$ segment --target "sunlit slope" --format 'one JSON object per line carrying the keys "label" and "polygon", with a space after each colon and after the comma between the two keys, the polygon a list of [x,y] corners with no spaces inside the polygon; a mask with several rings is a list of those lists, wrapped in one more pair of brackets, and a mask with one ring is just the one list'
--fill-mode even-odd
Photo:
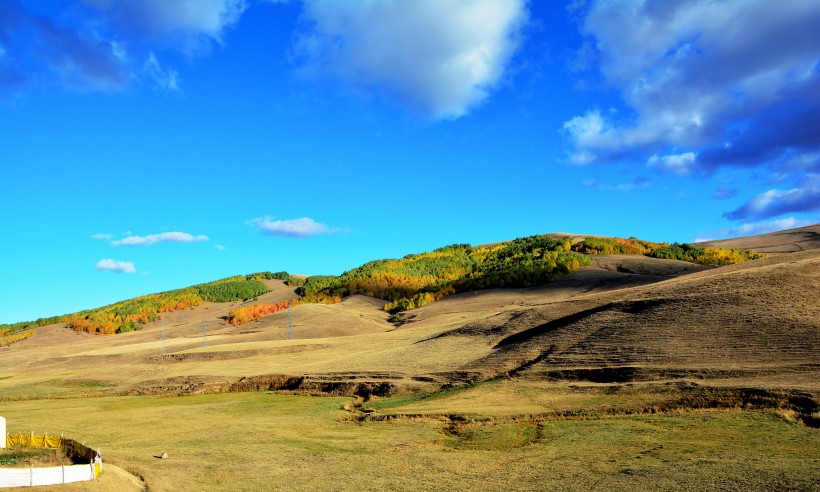
{"label": "sunlit slope", "polygon": [[696,244],[701,247],[732,248],[752,249],[764,253],[782,253],[808,250],[820,248],[820,223],[809,226],[771,233],[759,235],[712,241],[705,241]]}
{"label": "sunlit slope", "polygon": [[[574,272],[564,281],[539,288],[462,293],[404,314],[398,327],[388,322],[381,301],[356,295],[336,305],[303,305],[292,308],[294,340],[287,340],[287,313],[280,313],[240,327],[226,326],[220,319],[231,306],[207,305],[168,315],[164,356],[161,324],[153,323],[143,330],[111,337],[75,334],[58,326],[40,327],[36,336],[2,350],[0,397],[30,397],[88,393],[221,391],[237,378],[273,374],[298,375],[317,382],[379,381],[407,387],[448,384],[499,376],[596,381],[695,380],[817,390],[818,341],[820,252],[804,252],[692,273],[691,265],[667,260],[603,257],[597,265]],[[286,298],[293,292],[285,286],[266,295],[271,300]],[[207,322],[207,347],[201,322]]]}
{"label": "sunlit slope", "polygon": [[466,366],[485,375],[511,372],[522,377],[610,382],[679,379],[722,381],[727,384],[804,388],[817,391],[820,378],[820,251],[809,251],[702,272],[656,284],[587,298],[568,303],[531,309],[522,313],[503,313],[473,327],[461,328],[443,336],[481,336],[495,347],[489,355]]}
{"label": "sunlit slope", "polygon": [[[222,318],[239,303],[218,304],[208,303],[188,310],[167,313],[164,330],[160,322],[149,323],[143,330],[112,336],[96,336],[71,331],[58,324],[38,328],[36,336],[2,349],[3,364],[0,376],[5,378],[0,389],[0,397],[33,397],[92,392],[110,393],[151,386],[150,382],[174,378],[214,378],[219,380],[273,373],[312,374],[337,380],[342,372],[356,378],[370,372],[379,376],[388,372],[410,382],[416,373],[453,371],[486,353],[487,345],[476,339],[471,350],[461,341],[442,341],[434,351],[414,343],[419,339],[508,308],[509,302],[540,303],[546,295],[559,299],[588,290],[586,280],[576,284],[571,279],[565,287],[558,283],[542,288],[522,291],[508,290],[461,294],[431,305],[432,315],[430,321],[413,323],[411,331],[388,323],[383,301],[361,296],[352,296],[335,305],[299,305],[291,309],[294,340],[287,340],[287,312],[282,312],[239,327],[226,325]],[[258,302],[273,302],[293,296],[292,288],[270,281],[272,292],[259,297]],[[207,348],[203,325],[207,330]]]}

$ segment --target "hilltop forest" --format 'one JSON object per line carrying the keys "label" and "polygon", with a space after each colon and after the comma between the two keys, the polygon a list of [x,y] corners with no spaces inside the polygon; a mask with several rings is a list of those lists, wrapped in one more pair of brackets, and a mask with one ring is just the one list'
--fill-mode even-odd
{"label": "hilltop forest", "polygon": [[290,305],[306,303],[335,303],[350,295],[360,294],[386,300],[385,310],[394,313],[420,307],[456,293],[483,289],[537,286],[559,280],[571,272],[592,263],[591,255],[627,254],[686,261],[711,266],[722,266],[765,257],[751,250],[702,248],[689,244],[655,243],[632,238],[589,237],[574,243],[568,239],[546,235],[536,235],[506,242],[475,247],[468,244],[455,244],[419,254],[411,254],[399,259],[387,259],[372,261],[338,276],[312,276],[306,279],[295,277],[286,272],[262,272],[228,278],[175,290],[134,298],[103,307],[34,321],[0,325],[0,346],[25,338],[20,333],[41,326],[63,322],[71,329],[97,334],[111,334],[132,331],[159,318],[162,313],[192,308],[206,302],[228,302],[252,300],[269,290],[261,280],[281,280],[294,287],[301,298],[295,301],[247,306],[231,311],[226,321],[241,324],[285,309]]}

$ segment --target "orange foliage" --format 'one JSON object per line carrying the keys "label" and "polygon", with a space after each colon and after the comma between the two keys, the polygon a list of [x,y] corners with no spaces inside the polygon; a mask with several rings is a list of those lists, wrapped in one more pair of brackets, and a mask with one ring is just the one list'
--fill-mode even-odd
{"label": "orange foliage", "polygon": [[273,304],[260,304],[242,307],[230,311],[227,318],[229,322],[236,326],[253,321],[263,316],[269,315],[287,309],[291,302],[287,301],[281,301]]}
{"label": "orange foliage", "polygon": [[76,314],[72,314],[69,318],[67,322],[68,327],[76,331],[84,331],[93,334],[112,334],[116,333],[121,323],[114,320],[113,316],[109,319],[104,319],[108,316],[96,316],[92,319],[91,317],[82,317]]}
{"label": "orange foliage", "polygon": [[334,304],[342,301],[339,295],[334,297],[325,297],[308,300],[304,298],[287,301],[282,301],[272,304],[259,304],[241,307],[230,311],[226,319],[227,322],[237,326],[253,321],[261,317],[276,313],[285,310],[290,306],[295,306],[301,304]]}

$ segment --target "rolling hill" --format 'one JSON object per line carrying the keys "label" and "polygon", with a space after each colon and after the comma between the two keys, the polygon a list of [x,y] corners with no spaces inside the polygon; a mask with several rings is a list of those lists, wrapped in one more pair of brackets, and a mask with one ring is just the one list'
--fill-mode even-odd
{"label": "rolling hill", "polygon": [[[64,372],[61,379],[41,379],[36,373],[9,377],[2,392],[9,396],[22,390],[13,383],[60,385],[60,380],[86,379],[116,392],[152,392],[166,380],[192,379],[180,384],[184,392],[204,391],[237,378],[274,374],[306,377],[306,381],[350,384],[363,381],[407,388],[489,379],[512,373],[520,377],[607,382],[667,380],[719,381],[730,385],[742,380],[769,387],[792,386],[816,391],[818,350],[817,331],[820,314],[816,297],[820,268],[817,249],[718,268],[636,255],[592,255],[592,264],[571,272],[561,281],[530,288],[469,291],[391,317],[384,309],[385,301],[355,294],[335,305],[305,304],[292,307],[295,340],[287,340],[287,313],[281,312],[238,327],[225,324],[226,313],[237,307],[297,298],[292,288],[275,279],[262,280],[270,291],[254,300],[204,304],[189,309],[166,313],[164,343],[160,321],[153,321],[140,331],[105,337],[69,332],[59,324],[37,328],[37,335],[3,349],[5,361],[27,360],[24,365]],[[749,247],[792,239],[794,230],[734,242]],[[86,376],[99,365],[123,367],[115,376]],[[207,347],[203,335],[203,322],[207,328]],[[811,228],[802,228],[800,235],[812,233]]]}
{"label": "rolling hill", "polygon": [[813,225],[794,229],[766,234],[703,242],[697,243],[698,246],[705,247],[731,248],[752,249],[762,253],[784,253],[816,249],[820,247],[820,229],[817,225]]}
{"label": "rolling hill", "polygon": [[[820,417],[820,254],[816,240],[820,226],[732,240],[716,245],[760,249],[798,245],[801,250],[721,267],[636,254],[590,254],[588,264],[565,272],[561,279],[543,285],[458,291],[414,309],[390,313],[384,307],[391,301],[353,292],[334,304],[297,304],[291,308],[294,338],[288,339],[288,313],[283,311],[237,327],[226,323],[227,314],[238,307],[296,299],[294,288],[276,279],[261,279],[269,292],[244,301],[210,302],[165,314],[165,327],[156,319],[140,330],[104,336],[72,331],[60,323],[35,328],[34,336],[0,349],[0,400],[13,417],[42,425],[37,408],[80,408],[124,422],[124,428],[145,429],[133,416],[152,421],[155,410],[170,404],[188,416],[186,404],[205,404],[215,416],[238,404],[246,416],[264,426],[264,416],[250,417],[263,402],[253,395],[237,401],[235,393],[266,391],[345,397],[320,411],[305,403],[304,416],[285,424],[307,436],[331,422],[398,426],[340,430],[349,439],[359,439],[361,432],[388,433],[362,448],[357,466],[371,471],[388,469],[411,484],[426,487],[397,461],[368,461],[400,441],[409,453],[430,453],[429,468],[467,458],[479,475],[465,483],[462,472],[438,471],[456,490],[508,483],[514,470],[539,484],[553,483],[534,466],[551,455],[564,418],[579,432],[583,421],[623,426],[629,449],[643,436],[635,426],[666,425],[670,436],[694,426],[736,442],[776,439],[785,432],[777,422],[807,430],[779,449],[789,458],[760,465],[771,454],[757,455],[751,448],[714,466],[685,461],[686,453],[707,453],[702,443],[685,452],[669,437],[657,437],[652,448],[664,461],[636,463],[636,457],[620,457],[641,473],[629,478],[605,464],[599,471],[577,470],[581,485],[605,474],[623,489],[651,489],[661,480],[672,488],[695,484],[708,487],[707,477],[724,477],[734,469],[738,481],[752,487],[805,488],[820,482],[817,430],[793,422],[816,426]],[[152,489],[171,490],[185,482],[154,467],[145,448],[133,443],[128,453],[112,452],[116,462],[140,472]],[[111,447],[123,446],[117,437],[63,416],[56,420],[94,435]],[[562,445],[574,461],[594,459],[575,441]],[[330,446],[328,438],[287,436],[300,446]],[[511,452],[520,453],[520,463],[499,471],[492,463]],[[353,462],[338,457],[331,460],[327,473],[340,473]],[[167,404],[153,397],[183,396],[197,398]],[[199,475],[201,467],[193,458],[180,468]],[[307,464],[325,451],[313,451],[298,458]],[[303,427],[315,410],[326,420]],[[319,487],[330,477],[319,471],[317,481],[304,482]],[[729,427],[717,430],[703,419],[717,419]],[[431,427],[434,436],[402,433]],[[215,483],[199,477],[198,487],[211,488]],[[573,246],[592,236],[572,235]],[[240,431],[227,424],[233,440]],[[217,451],[206,462],[216,467]],[[604,439],[597,429],[588,439]],[[297,400],[274,400],[296,405]]]}

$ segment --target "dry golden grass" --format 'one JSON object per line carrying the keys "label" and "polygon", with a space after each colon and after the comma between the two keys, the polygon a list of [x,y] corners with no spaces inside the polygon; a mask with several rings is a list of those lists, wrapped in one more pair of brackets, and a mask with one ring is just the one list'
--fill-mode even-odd
{"label": "dry golden grass", "polygon": [[744,249],[752,249],[764,253],[782,253],[809,250],[820,248],[820,223],[811,226],[754,236],[702,242],[697,245],[701,247],[710,247]]}
{"label": "dry golden grass", "polygon": [[[101,449],[106,461],[143,478],[150,490],[428,490],[632,490],[732,488],[757,489],[810,488],[820,480],[818,431],[787,421],[773,413],[756,411],[708,411],[596,419],[465,423],[455,427],[435,419],[410,421],[357,423],[344,420],[343,398],[289,396],[260,393],[244,393],[167,398],[157,397],[124,397],[6,402],[3,410],[14,429],[49,428],[78,437]],[[99,490],[97,483],[75,484],[70,490]],[[170,455],[166,461],[155,457],[164,451]],[[525,403],[519,396],[508,405]],[[110,479],[107,467],[100,481]],[[130,490],[115,477],[122,490]]]}
{"label": "dry golden grass", "polygon": [[[819,433],[797,421],[811,418],[820,390],[820,249],[711,270],[680,262],[637,257],[600,257],[593,266],[573,273],[564,281],[538,288],[460,294],[401,315],[392,325],[379,300],[356,296],[334,305],[301,305],[292,309],[297,339],[287,340],[287,313],[280,313],[240,327],[226,326],[222,317],[239,304],[209,304],[167,316],[164,356],[161,324],[117,336],[78,335],[58,325],[38,328],[37,335],[0,349],[0,413],[9,419],[9,430],[62,432],[102,448],[107,461],[144,478],[150,490],[378,489],[529,490],[558,489],[642,490],[687,488],[810,489],[820,485]],[[321,398],[260,393],[204,394],[174,398],[111,395],[204,393],[259,386],[258,381],[284,381],[295,375],[305,389],[353,393],[358,384],[386,383],[397,396],[354,404],[350,398]],[[125,489],[140,485],[127,475],[113,474],[96,484],[75,485],[71,490]],[[271,303],[293,295],[291,288],[271,282],[274,291],[257,300]],[[201,323],[208,322],[208,346],[203,346]],[[755,391],[763,391],[775,400],[754,400]],[[153,458],[164,450],[172,456],[168,461]],[[685,410],[713,405],[723,410]],[[443,385],[456,385],[451,391],[435,392]],[[772,410],[731,410],[744,407]]]}
{"label": "dry golden grass", "polygon": [[[406,323],[397,328],[389,323],[379,301],[357,296],[335,305],[305,305],[292,308],[297,339],[287,341],[285,312],[239,328],[209,322],[208,347],[203,346],[201,320],[216,319],[213,304],[170,315],[166,321],[166,354],[163,358],[161,328],[157,322],[141,331],[114,336],[76,334],[58,326],[38,328],[38,335],[2,349],[0,399],[121,392],[157,385],[156,381],[185,378],[212,379],[215,383],[264,374],[305,375],[317,380],[384,381],[412,387],[489,378],[511,372],[534,379],[553,378],[601,381],[646,380],[697,380],[718,384],[801,389],[818,393],[820,346],[817,335],[820,316],[820,252],[804,252],[733,266],[690,273],[673,262],[648,258],[636,265],[637,258],[607,258],[602,265],[575,272],[566,280],[542,288],[460,294],[406,314]],[[500,347],[495,346],[511,336],[515,342]]]}

